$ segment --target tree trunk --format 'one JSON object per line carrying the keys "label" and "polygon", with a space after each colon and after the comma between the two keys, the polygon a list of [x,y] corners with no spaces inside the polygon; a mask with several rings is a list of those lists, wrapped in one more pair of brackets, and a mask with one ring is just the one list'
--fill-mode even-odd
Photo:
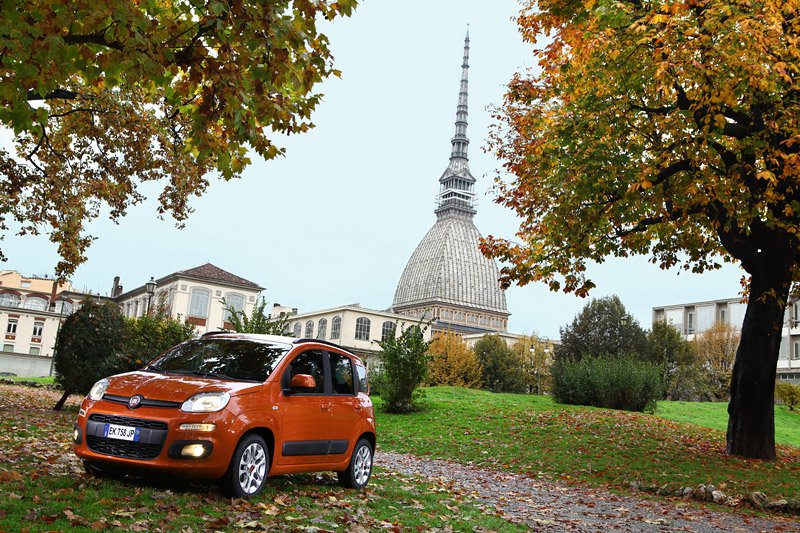
{"label": "tree trunk", "polygon": [[727,453],[752,458],[775,460],[776,456],[774,434],[774,390],[785,308],[791,283],[791,268],[785,268],[786,264],[776,265],[772,264],[752,273],[749,298],[731,378],[728,428],[727,433]]}
{"label": "tree trunk", "polygon": [[65,403],[68,398],[73,392],[72,390],[65,389],[64,393],[62,396],[55,405],[54,404],[53,410],[58,411],[62,410],[63,407]]}

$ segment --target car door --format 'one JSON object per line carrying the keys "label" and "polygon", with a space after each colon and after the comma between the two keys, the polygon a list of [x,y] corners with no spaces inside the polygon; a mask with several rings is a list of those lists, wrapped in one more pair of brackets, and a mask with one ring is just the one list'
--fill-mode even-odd
{"label": "car door", "polygon": [[354,371],[352,359],[346,355],[333,352],[329,352],[329,358],[331,373],[332,388],[331,393],[332,415],[330,437],[332,441],[332,455],[331,460],[336,461],[341,459],[341,455],[351,449],[357,436],[355,432],[359,429],[359,421],[361,414],[362,404],[357,396],[356,378]]}
{"label": "car door", "polygon": [[289,364],[281,378],[282,388],[288,389],[293,375],[302,374],[313,376],[316,386],[312,389],[294,389],[288,394],[283,391],[280,409],[282,415],[281,441],[277,447],[279,464],[288,465],[296,465],[320,463],[328,461],[329,437],[331,422],[331,405],[326,376],[327,372],[327,363],[323,350],[307,350],[297,355]]}

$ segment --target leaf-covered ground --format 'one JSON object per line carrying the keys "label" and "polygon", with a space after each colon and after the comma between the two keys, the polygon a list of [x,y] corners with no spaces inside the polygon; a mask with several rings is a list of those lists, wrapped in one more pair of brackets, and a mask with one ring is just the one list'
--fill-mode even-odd
{"label": "leaf-covered ground", "polygon": [[224,499],[213,484],[157,481],[152,479],[100,479],[87,475],[72,451],[71,430],[77,409],[77,398],[72,398],[65,412],[58,413],[51,410],[60,393],[53,391],[0,384],[0,531],[47,531],[116,529],[134,531],[281,530],[306,531],[439,530],[520,530],[521,526],[483,510],[472,497],[441,481],[419,481],[392,472],[377,470],[365,492],[340,489],[331,473],[272,477],[265,491],[252,501]]}
{"label": "leaf-covered ground", "polygon": [[[575,484],[625,489],[634,481],[659,487],[665,485],[672,490],[683,487],[713,484],[728,495],[739,496],[755,491],[765,492],[770,498],[800,498],[800,448],[786,445],[778,445],[779,460],[772,462],[744,459],[725,455],[725,432],[695,425],[667,420],[652,415],[554,404],[549,398],[493,393],[448,387],[426,388],[426,410],[413,415],[391,415],[379,412],[377,418],[382,449],[475,464],[500,471],[508,471]],[[791,412],[795,424],[800,424],[800,417]]]}

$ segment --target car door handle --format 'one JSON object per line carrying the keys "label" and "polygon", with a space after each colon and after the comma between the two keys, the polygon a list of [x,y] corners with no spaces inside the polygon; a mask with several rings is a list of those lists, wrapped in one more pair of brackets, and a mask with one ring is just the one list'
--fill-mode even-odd
{"label": "car door handle", "polygon": [[331,407],[332,404],[330,403],[321,403],[320,406],[322,411],[329,411]]}

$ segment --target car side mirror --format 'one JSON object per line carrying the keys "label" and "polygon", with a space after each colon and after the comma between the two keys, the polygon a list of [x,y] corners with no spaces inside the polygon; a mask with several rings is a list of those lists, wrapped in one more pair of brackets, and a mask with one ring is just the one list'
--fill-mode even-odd
{"label": "car side mirror", "polygon": [[305,374],[297,374],[291,377],[288,390],[284,387],[284,393],[289,394],[296,392],[303,389],[316,389],[316,381],[313,376]]}

